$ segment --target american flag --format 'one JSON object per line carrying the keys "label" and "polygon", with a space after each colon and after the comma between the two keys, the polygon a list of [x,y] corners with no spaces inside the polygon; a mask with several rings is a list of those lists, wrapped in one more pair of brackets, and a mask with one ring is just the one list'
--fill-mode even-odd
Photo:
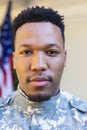
{"label": "american flag", "polygon": [[13,92],[13,87],[12,72],[12,33],[11,18],[10,14],[11,10],[11,1],[9,1],[7,10],[6,15],[0,30],[0,95],[1,97],[6,96],[9,94],[11,94],[12,90]]}

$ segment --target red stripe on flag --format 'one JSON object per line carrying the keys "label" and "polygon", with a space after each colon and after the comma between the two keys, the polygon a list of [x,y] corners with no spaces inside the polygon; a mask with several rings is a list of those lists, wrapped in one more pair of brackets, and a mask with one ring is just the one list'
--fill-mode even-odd
{"label": "red stripe on flag", "polygon": [[4,79],[3,78],[4,82],[5,86],[7,81],[6,74],[6,72],[3,67]]}

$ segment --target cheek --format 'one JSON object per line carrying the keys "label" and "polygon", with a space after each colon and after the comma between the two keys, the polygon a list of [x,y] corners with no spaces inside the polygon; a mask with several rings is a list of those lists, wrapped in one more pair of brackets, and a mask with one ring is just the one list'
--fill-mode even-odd
{"label": "cheek", "polygon": [[27,63],[23,61],[21,61],[17,59],[15,63],[15,66],[16,72],[18,75],[22,75],[27,72],[27,67],[28,69],[27,64]]}
{"label": "cheek", "polygon": [[51,70],[53,73],[55,78],[57,78],[61,77],[64,67],[64,60],[58,59],[56,60],[54,60],[51,64]]}

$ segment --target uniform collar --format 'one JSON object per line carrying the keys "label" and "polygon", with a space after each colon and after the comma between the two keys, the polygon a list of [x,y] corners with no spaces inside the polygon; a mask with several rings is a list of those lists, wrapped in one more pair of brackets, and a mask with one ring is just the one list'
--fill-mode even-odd
{"label": "uniform collar", "polygon": [[18,110],[23,112],[24,113],[33,115],[31,114],[35,113],[39,113],[37,114],[42,113],[46,112],[44,113],[48,112],[47,113],[52,111],[50,110],[54,110],[50,108],[53,108],[56,104],[55,100],[56,102],[56,98],[57,100],[60,95],[60,93],[59,93],[55,96],[51,97],[48,101],[40,102],[34,102],[30,101],[23,91],[18,87],[18,89],[15,95],[14,94],[13,107],[14,105],[15,109],[19,109]]}

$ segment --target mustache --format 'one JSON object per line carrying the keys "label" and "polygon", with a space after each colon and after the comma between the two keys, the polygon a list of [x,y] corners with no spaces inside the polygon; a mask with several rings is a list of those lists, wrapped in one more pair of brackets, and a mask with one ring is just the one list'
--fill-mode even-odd
{"label": "mustache", "polygon": [[52,78],[53,79],[51,75],[45,74],[41,72],[37,72],[37,73],[32,74],[27,77],[26,79],[26,83],[28,83],[36,79],[41,79],[46,80],[52,82]]}

